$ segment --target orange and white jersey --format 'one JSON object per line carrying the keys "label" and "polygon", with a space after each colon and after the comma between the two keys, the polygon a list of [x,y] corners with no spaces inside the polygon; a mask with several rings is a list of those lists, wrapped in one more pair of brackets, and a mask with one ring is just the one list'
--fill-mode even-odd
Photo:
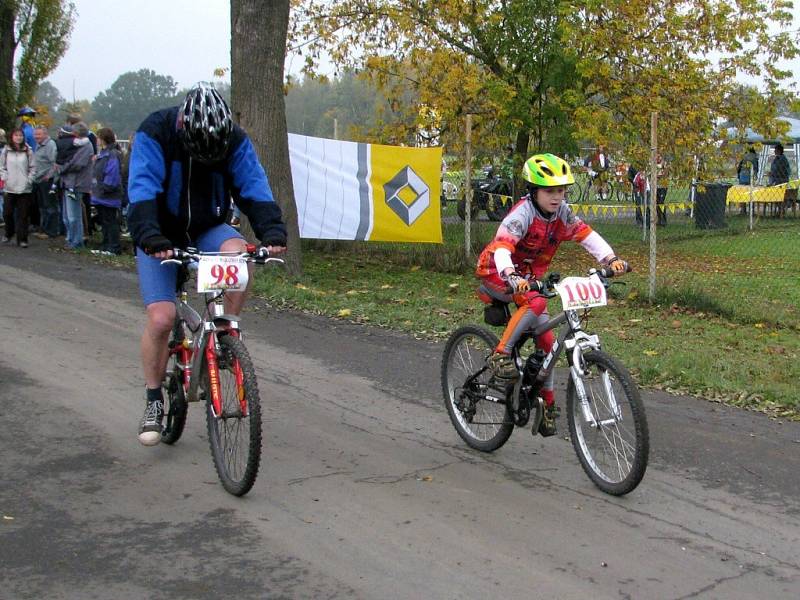
{"label": "orange and white jersey", "polygon": [[476,272],[477,277],[486,277],[498,272],[494,255],[497,250],[504,249],[511,253],[511,261],[518,272],[523,275],[532,275],[538,279],[544,276],[560,244],[565,241],[574,241],[580,243],[599,263],[614,255],[613,250],[606,241],[587,224],[574,214],[566,202],[562,202],[557,211],[548,217],[539,210],[529,196],[525,196],[509,212],[499,226],[494,240],[486,246],[479,257]]}

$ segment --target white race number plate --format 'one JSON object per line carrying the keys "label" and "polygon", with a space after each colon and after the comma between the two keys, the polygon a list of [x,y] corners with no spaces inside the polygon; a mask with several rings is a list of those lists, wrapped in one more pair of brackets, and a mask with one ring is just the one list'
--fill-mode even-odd
{"label": "white race number plate", "polygon": [[244,291],[248,282],[248,275],[247,260],[241,257],[221,256],[202,256],[198,263],[198,292],[202,293],[217,290]]}
{"label": "white race number plate", "polygon": [[607,304],[606,290],[604,286],[600,281],[598,275],[593,275],[589,277],[567,277],[555,286],[562,300],[562,305],[564,310],[569,310],[602,306]]}

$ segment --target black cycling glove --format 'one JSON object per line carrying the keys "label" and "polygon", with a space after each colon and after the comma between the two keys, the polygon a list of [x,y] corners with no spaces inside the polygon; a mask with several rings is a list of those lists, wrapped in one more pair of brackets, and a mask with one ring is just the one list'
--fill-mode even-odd
{"label": "black cycling glove", "polygon": [[174,245],[170,240],[162,235],[152,235],[142,240],[141,247],[147,255],[151,255],[155,253],[172,249]]}

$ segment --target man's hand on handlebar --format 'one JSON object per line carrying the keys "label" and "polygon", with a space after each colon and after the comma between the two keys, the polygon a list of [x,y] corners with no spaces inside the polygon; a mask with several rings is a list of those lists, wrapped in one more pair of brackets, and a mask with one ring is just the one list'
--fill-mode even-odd
{"label": "man's hand on handlebar", "polygon": [[146,254],[160,260],[170,259],[173,255],[173,243],[168,239],[161,235],[153,235],[142,240],[141,247]]}
{"label": "man's hand on handlebar", "polygon": [[269,256],[275,256],[283,254],[287,251],[285,246],[265,245],[261,247],[266,250]]}

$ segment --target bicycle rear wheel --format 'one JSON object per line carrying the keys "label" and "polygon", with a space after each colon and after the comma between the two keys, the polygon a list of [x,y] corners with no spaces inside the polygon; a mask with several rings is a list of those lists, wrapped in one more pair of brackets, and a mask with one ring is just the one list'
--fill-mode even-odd
{"label": "bicycle rear wheel", "polygon": [[[183,432],[187,418],[188,408],[183,385],[183,371],[180,366],[180,359],[179,354],[170,354],[166,376],[162,386],[164,394],[164,418],[161,439],[163,443],[172,444],[178,441]],[[184,326],[183,321],[176,319],[170,342],[170,347],[183,342],[184,337]]]}
{"label": "bicycle rear wheel", "polygon": [[503,386],[495,382],[486,364],[486,360],[498,343],[497,337],[486,329],[475,326],[467,326],[458,329],[451,335],[445,347],[441,369],[442,388],[446,407],[452,423],[461,438],[471,447],[484,452],[491,452],[502,446],[508,439],[513,431],[513,423],[508,413]]}
{"label": "bicycle rear wheel", "polygon": [[[591,351],[583,354],[585,376],[577,380],[571,375],[567,389],[567,408],[569,429],[573,446],[583,468],[595,485],[606,493],[613,495],[624,495],[636,488],[645,474],[649,452],[649,435],[645,412],[637,386],[626,369],[614,359],[602,351]],[[581,400],[581,390],[585,391],[585,404]]]}
{"label": "bicycle rear wheel", "polygon": [[251,489],[257,477],[261,455],[262,428],[260,399],[254,367],[246,348],[241,340],[230,335],[223,335],[219,337],[220,352],[217,357],[220,395],[221,399],[221,415],[215,415],[211,395],[210,373],[205,368],[205,387],[207,391],[206,412],[209,441],[216,471],[225,490],[236,496],[242,496]]}

